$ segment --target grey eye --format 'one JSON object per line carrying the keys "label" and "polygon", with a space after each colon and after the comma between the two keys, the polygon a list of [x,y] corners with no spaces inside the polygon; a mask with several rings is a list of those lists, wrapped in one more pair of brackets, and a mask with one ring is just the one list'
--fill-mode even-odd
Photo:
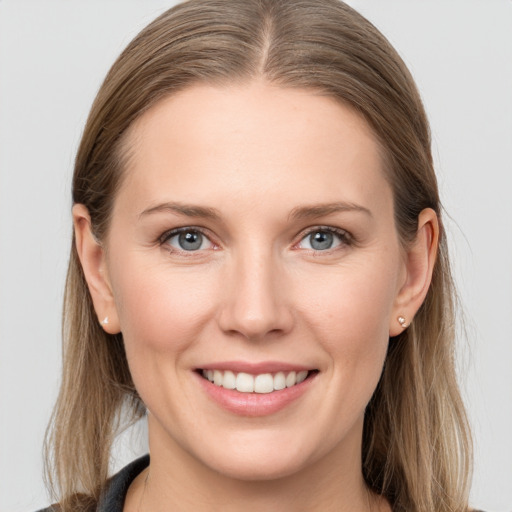
{"label": "grey eye", "polygon": [[168,244],[177,249],[184,251],[195,251],[209,248],[211,244],[207,237],[200,232],[196,230],[187,230],[176,234],[170,237],[167,242]]}
{"label": "grey eye", "polygon": [[329,249],[333,246],[334,238],[333,233],[324,231],[317,231],[309,235],[309,239],[311,248],[315,250],[324,250]]}
{"label": "grey eye", "polygon": [[344,232],[337,233],[328,229],[318,229],[310,232],[302,239],[299,245],[300,248],[318,251],[323,251],[335,248],[343,243],[346,243],[346,236]]}

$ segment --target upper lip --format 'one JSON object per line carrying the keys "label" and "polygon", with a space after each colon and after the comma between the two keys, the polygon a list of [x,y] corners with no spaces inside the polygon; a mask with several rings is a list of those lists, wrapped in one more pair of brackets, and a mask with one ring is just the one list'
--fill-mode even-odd
{"label": "upper lip", "polygon": [[255,375],[268,373],[287,372],[295,371],[297,372],[307,370],[307,371],[314,370],[315,368],[299,364],[295,364],[286,362],[272,361],[255,362],[235,361],[218,361],[220,362],[210,363],[204,365],[198,366],[197,370],[210,370],[231,371],[234,373],[238,373],[242,372]]}

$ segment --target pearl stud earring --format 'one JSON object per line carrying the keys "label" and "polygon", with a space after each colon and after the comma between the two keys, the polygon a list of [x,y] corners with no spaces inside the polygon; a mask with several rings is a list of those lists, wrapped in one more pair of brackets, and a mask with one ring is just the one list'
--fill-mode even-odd
{"label": "pearl stud earring", "polygon": [[407,325],[405,317],[401,316],[400,315],[397,319],[397,320],[401,326],[401,327],[405,329],[408,325]]}
{"label": "pearl stud earring", "polygon": [[108,316],[107,316],[99,323],[102,325],[107,325],[109,322]]}

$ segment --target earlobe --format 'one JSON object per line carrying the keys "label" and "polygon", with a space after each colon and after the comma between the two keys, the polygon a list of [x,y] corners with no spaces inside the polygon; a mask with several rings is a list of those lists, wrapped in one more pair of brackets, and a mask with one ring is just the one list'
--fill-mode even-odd
{"label": "earlobe", "polygon": [[75,204],[72,209],[76,248],[98,319],[103,329],[110,334],[116,334],[120,332],[119,322],[113,294],[107,270],[105,250],[93,234],[89,212],[83,204]]}
{"label": "earlobe", "polygon": [[439,224],[436,212],[430,208],[425,208],[418,217],[418,227],[416,237],[407,249],[405,257],[405,265],[406,277],[397,295],[390,321],[389,333],[391,337],[398,335],[411,324],[414,316],[423,302],[430,286],[434,266],[437,254],[439,235]]}

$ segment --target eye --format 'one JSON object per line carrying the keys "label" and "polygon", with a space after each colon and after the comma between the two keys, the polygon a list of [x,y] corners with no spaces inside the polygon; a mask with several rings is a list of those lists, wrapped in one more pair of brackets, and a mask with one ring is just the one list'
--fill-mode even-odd
{"label": "eye", "polygon": [[333,249],[343,244],[347,245],[351,242],[348,233],[343,230],[332,228],[314,228],[302,238],[298,245],[299,248],[317,251],[324,251]]}
{"label": "eye", "polygon": [[193,228],[181,228],[167,233],[162,237],[161,242],[162,244],[166,244],[179,251],[183,251],[192,252],[202,250],[210,249],[214,247],[214,245],[207,236],[203,234],[200,230]]}

